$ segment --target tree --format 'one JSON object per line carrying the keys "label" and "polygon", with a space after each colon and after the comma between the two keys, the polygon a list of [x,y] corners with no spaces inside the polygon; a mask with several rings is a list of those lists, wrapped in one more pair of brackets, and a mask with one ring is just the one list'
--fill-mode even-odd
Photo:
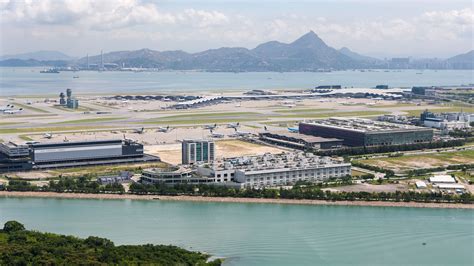
{"label": "tree", "polygon": [[25,229],[24,225],[16,221],[7,221],[4,225],[3,231],[4,231],[8,233],[20,231],[26,230]]}

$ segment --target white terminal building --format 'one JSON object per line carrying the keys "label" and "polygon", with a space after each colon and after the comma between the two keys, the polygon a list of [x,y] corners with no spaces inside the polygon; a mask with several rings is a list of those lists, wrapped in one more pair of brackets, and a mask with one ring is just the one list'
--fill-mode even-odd
{"label": "white terminal building", "polygon": [[265,154],[261,156],[252,156],[226,159],[209,164],[200,165],[197,169],[198,174],[214,179],[214,183],[224,183],[237,185],[241,187],[258,188],[276,186],[290,185],[294,184],[298,181],[305,181],[317,183],[325,181],[331,178],[337,178],[346,176],[351,174],[351,164],[336,160],[329,157],[320,157],[310,153],[296,152],[289,152],[278,154]]}

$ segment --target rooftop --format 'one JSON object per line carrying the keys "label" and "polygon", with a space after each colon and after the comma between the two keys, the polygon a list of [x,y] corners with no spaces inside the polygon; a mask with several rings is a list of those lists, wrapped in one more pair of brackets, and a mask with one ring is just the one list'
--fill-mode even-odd
{"label": "rooftop", "polygon": [[369,119],[357,118],[339,117],[329,118],[330,119],[311,121],[313,122],[304,122],[304,124],[313,124],[322,126],[330,128],[345,129],[358,132],[367,133],[390,132],[397,132],[409,130],[411,131],[416,130],[416,131],[421,130],[421,131],[432,130],[430,129],[403,124],[385,122],[379,121],[374,121]]}
{"label": "rooftop", "polygon": [[302,140],[308,143],[315,143],[328,142],[339,141],[343,141],[343,140],[335,138],[327,138],[302,134],[298,133],[293,133],[285,131],[277,131],[273,132],[265,132],[261,134],[263,134],[267,133],[270,134],[282,136],[289,138],[293,138]]}
{"label": "rooftop", "polygon": [[224,159],[220,161],[215,161],[211,168],[218,170],[237,169],[243,171],[259,171],[270,170],[275,172],[281,170],[285,171],[290,170],[316,168],[322,168],[332,166],[350,166],[350,164],[328,157],[323,157],[317,156],[311,153],[297,152],[286,152],[279,154],[272,154],[268,153],[258,156],[248,156]]}

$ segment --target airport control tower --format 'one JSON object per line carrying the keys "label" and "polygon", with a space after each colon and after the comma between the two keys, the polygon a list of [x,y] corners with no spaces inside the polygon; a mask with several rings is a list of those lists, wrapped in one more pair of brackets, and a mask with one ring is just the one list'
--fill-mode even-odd
{"label": "airport control tower", "polygon": [[[72,95],[72,90],[68,88],[66,91],[66,95],[62,92],[61,92],[59,96],[60,98],[60,105],[64,106],[71,109],[78,109],[79,105],[79,101],[74,97]],[[66,100],[65,98],[66,97]]]}

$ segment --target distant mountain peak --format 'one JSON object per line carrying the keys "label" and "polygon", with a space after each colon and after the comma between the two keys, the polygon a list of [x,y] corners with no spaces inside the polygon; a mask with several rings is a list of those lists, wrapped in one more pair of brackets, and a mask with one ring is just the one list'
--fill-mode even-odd
{"label": "distant mountain peak", "polygon": [[294,42],[291,43],[291,45],[302,46],[316,46],[320,45],[327,46],[324,42],[313,30],[310,31],[294,41]]}

